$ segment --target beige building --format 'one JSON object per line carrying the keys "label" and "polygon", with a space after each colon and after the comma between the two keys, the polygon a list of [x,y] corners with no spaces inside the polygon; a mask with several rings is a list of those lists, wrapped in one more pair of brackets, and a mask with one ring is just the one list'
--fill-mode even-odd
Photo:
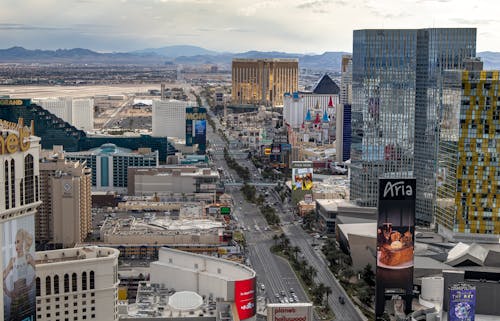
{"label": "beige building", "polygon": [[232,104],[262,104],[268,106],[283,106],[283,94],[298,91],[298,59],[233,59],[232,64]]}
{"label": "beige building", "polygon": [[59,250],[36,252],[35,256],[36,272],[36,320],[41,321],[89,320],[104,321],[111,321],[118,320],[118,261],[119,251],[111,248],[92,246]]}
{"label": "beige building", "polygon": [[62,148],[55,148],[52,153],[40,161],[41,189],[41,197],[42,203],[36,216],[36,237],[37,243],[50,244],[56,247],[70,247],[85,240],[92,227],[91,204],[91,169],[86,166],[85,162],[65,160]]}

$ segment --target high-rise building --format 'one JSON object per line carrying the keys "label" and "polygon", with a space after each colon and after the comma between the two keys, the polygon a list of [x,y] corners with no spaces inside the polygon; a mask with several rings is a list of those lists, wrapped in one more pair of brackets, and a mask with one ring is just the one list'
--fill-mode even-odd
{"label": "high-rise building", "polygon": [[416,180],[416,219],[418,223],[427,225],[432,222],[436,195],[437,148],[439,128],[438,117],[440,113],[441,106],[439,90],[439,79],[444,69],[463,69],[464,63],[468,58],[476,56],[476,28],[433,28],[418,30],[417,41],[417,61],[414,140],[414,176]]}
{"label": "high-rise building", "polygon": [[335,142],[336,144],[336,158],[337,162],[344,162],[350,159],[351,147],[351,104],[340,104],[336,110],[336,138]]}
{"label": "high-rise building", "polygon": [[338,162],[344,162],[350,159],[351,137],[351,117],[352,95],[352,55],[342,55],[341,72],[340,104],[336,109],[336,158]]}
{"label": "high-rise building", "polygon": [[418,223],[431,223],[435,185],[434,179],[436,152],[437,113],[439,109],[439,96],[437,90],[437,80],[442,70],[461,66],[466,58],[475,56],[476,29],[435,29],[381,30],[354,30],[353,57],[353,84],[351,166],[351,199],[364,206],[375,206],[377,202],[378,177],[415,177],[417,181],[417,192],[416,215]]}
{"label": "high-rise building", "polygon": [[118,261],[119,251],[113,248],[90,246],[48,251],[35,252],[36,270],[36,294],[37,306],[36,321],[73,320],[86,320],[113,321],[118,320]]}
{"label": "high-rise building", "polygon": [[128,167],[132,166],[137,167],[146,167],[157,166],[159,162],[158,150],[153,152],[150,148],[141,148],[136,151],[119,147],[113,144],[103,144],[101,147],[82,152],[65,152],[65,160],[84,162],[91,170],[92,188],[97,191],[115,191],[125,193],[127,192],[128,176]]}
{"label": "high-rise building", "polygon": [[39,197],[39,168],[40,138],[33,136],[33,122],[30,127],[24,126],[21,118],[17,124],[1,120],[0,125],[0,243],[2,250],[0,254],[0,262],[2,262],[3,278],[0,279],[0,287],[4,290],[0,298],[0,320],[34,320],[35,314],[35,267],[33,261],[35,254],[35,229],[34,218],[37,208],[41,203]]}
{"label": "high-rise building", "polygon": [[40,160],[40,191],[42,203],[36,215],[36,226],[35,231],[37,243],[43,248],[52,248],[71,247],[78,243],[83,242],[92,229],[91,200],[91,169],[83,162],[65,160],[62,146],[56,146],[52,154]]}
{"label": "high-rise building", "polygon": [[59,98],[49,98],[33,99],[34,102],[39,104],[47,110],[72,125],[79,129],[88,131],[94,129],[94,100],[90,98],[73,98],[61,97]]}
{"label": "high-rise building", "polygon": [[441,120],[441,129],[439,133],[439,143],[437,171],[437,193],[435,217],[439,232],[452,241],[500,243],[500,212],[499,208],[500,182],[500,110],[498,109],[499,71],[456,70],[443,73],[442,92],[443,106]]}
{"label": "high-rise building", "polygon": [[260,104],[268,106],[283,106],[283,96],[286,92],[290,93],[298,91],[298,59],[233,59],[232,64],[232,104]]}
{"label": "high-rise building", "polygon": [[152,133],[154,137],[176,137],[181,139],[185,139],[186,108],[188,107],[188,102],[176,100],[153,100],[152,119]]}
{"label": "high-rise building", "polygon": [[341,76],[340,99],[340,104],[352,104],[352,55],[343,55],[341,65]]}

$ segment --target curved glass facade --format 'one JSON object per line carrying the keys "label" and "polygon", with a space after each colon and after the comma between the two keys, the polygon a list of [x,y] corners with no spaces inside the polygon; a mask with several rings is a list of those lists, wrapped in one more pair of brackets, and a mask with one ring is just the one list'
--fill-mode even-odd
{"label": "curved glass facade", "polygon": [[441,98],[438,86],[438,80],[443,70],[461,68],[465,58],[475,57],[476,49],[476,28],[432,28],[426,29],[376,30],[354,30],[353,55],[353,88],[351,166],[351,199],[363,206],[377,206],[378,177],[415,177],[417,181],[416,196],[416,223],[427,224],[431,222],[434,208],[438,130]]}

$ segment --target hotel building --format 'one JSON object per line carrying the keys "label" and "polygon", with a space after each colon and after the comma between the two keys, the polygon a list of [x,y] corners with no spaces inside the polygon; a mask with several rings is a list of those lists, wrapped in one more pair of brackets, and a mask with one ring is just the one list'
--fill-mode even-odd
{"label": "hotel building", "polygon": [[283,94],[290,93],[298,91],[298,59],[233,59],[232,64],[232,104],[260,104],[268,106],[283,106]]}
{"label": "hotel building", "polygon": [[47,110],[67,122],[79,129],[87,131],[94,129],[94,100],[90,98],[82,98],[78,99],[74,98],[46,98],[44,99],[33,99],[33,102],[39,104]]}
{"label": "hotel building", "polygon": [[118,320],[118,261],[119,251],[112,248],[92,246],[59,250],[36,252],[35,256],[36,270],[36,321],[78,321],[82,320],[113,321]]}
{"label": "hotel building", "polygon": [[23,120],[19,119],[18,124],[2,120],[0,120],[0,221],[0,243],[2,250],[0,254],[0,261],[2,265],[3,277],[0,281],[0,286],[3,290],[3,295],[0,295],[0,320],[29,319],[35,317],[35,286],[34,282],[35,270],[33,259],[35,252],[35,229],[34,218],[37,208],[41,203],[39,196],[39,168],[40,138],[33,136],[33,122],[29,128],[23,124]]}
{"label": "hotel building", "polygon": [[100,147],[84,152],[69,152],[65,153],[65,159],[72,161],[86,162],[86,165],[91,168],[92,176],[92,188],[97,191],[114,191],[126,193],[128,184],[128,169],[130,166],[141,167],[146,167],[157,166],[159,163],[159,155],[158,151],[152,152],[150,148],[141,148],[137,151],[133,151],[129,149],[118,147],[113,144],[105,144]]}
{"label": "hotel building", "polygon": [[443,76],[443,106],[439,139],[437,182],[437,196],[435,217],[439,232],[450,240],[470,242],[500,242],[500,212],[499,208],[500,178],[499,160],[500,156],[500,111],[498,107],[499,71],[466,70],[462,71],[448,71]]}
{"label": "hotel building", "polygon": [[41,190],[41,197],[42,203],[36,215],[36,241],[43,248],[52,248],[71,247],[84,241],[91,229],[92,218],[91,213],[92,202],[91,197],[91,169],[86,166],[85,162],[65,160],[62,146],[56,146],[53,152],[40,160]]}
{"label": "hotel building", "polygon": [[377,206],[378,181],[379,177],[413,177],[417,178],[416,195],[416,219],[418,224],[428,224],[432,222],[435,194],[435,182],[438,123],[437,116],[440,110],[440,102],[438,80],[444,69],[462,69],[464,60],[476,55],[476,28],[430,28],[428,29],[356,30],[353,36],[353,78],[352,82],[353,94],[351,121],[352,138],[351,151],[351,200],[362,206]]}
{"label": "hotel building", "polygon": [[152,133],[153,137],[175,137],[184,140],[186,135],[186,109],[189,105],[187,101],[171,100],[153,100],[152,117]]}

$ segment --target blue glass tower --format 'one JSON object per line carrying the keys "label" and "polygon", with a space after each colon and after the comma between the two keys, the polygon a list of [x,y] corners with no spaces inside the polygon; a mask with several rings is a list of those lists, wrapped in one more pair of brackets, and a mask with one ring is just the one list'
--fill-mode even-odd
{"label": "blue glass tower", "polygon": [[377,186],[379,177],[415,177],[417,181],[416,219],[418,223],[431,223],[435,196],[435,182],[438,120],[440,101],[440,95],[437,84],[442,70],[453,69],[462,66],[464,59],[475,56],[476,29],[472,28],[465,29],[461,28],[433,29],[355,30],[353,40],[353,83],[351,169],[351,199],[363,206],[377,206]]}

